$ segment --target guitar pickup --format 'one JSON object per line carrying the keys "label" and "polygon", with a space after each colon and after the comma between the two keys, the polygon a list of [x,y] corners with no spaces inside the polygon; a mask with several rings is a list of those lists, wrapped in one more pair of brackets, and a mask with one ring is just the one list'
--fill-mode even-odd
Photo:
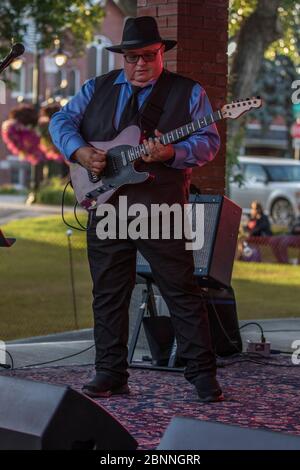
{"label": "guitar pickup", "polygon": [[93,199],[96,198],[101,194],[109,190],[109,189],[114,187],[114,185],[110,185],[106,186],[101,186],[92,191],[88,193],[87,193],[85,197],[89,199]]}

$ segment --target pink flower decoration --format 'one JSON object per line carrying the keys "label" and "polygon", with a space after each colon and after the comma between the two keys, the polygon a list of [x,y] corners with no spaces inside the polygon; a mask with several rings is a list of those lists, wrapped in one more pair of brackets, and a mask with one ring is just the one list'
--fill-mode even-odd
{"label": "pink flower decoration", "polygon": [[40,138],[36,132],[32,128],[24,126],[24,125],[14,119],[10,119],[3,122],[1,131],[3,140],[11,153],[18,156],[22,159],[29,161],[31,164],[36,165],[37,163],[46,159],[46,155],[45,154],[40,147]]}

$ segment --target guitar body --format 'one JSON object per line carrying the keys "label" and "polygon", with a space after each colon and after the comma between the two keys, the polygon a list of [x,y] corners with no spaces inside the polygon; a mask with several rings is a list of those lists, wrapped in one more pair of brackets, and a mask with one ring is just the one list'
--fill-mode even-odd
{"label": "guitar body", "polygon": [[[107,152],[106,166],[100,178],[93,174],[77,163],[70,163],[70,171],[72,184],[78,203],[87,210],[93,209],[99,205],[107,202],[123,185],[141,183],[152,177],[148,172],[137,172],[134,167],[134,161],[147,154],[147,150],[143,144],[139,144],[141,131],[138,126],[130,126],[123,130],[114,140],[106,142],[90,142],[90,144],[96,148],[101,149]],[[208,126],[219,120],[226,118],[235,119],[253,108],[259,108],[263,105],[260,97],[256,97],[250,99],[234,101],[232,104],[224,105],[222,109],[208,115],[195,120],[169,132],[159,137],[159,141],[164,145],[175,143],[203,128]]]}
{"label": "guitar body", "polygon": [[151,175],[147,172],[137,172],[134,167],[134,163],[131,163],[124,159],[124,152],[139,144],[140,136],[140,129],[136,126],[130,126],[122,131],[116,138],[111,141],[103,142],[89,142],[93,147],[107,151],[106,167],[100,178],[93,181],[89,172],[81,165],[77,163],[70,163],[70,173],[72,184],[78,203],[87,210],[93,209],[99,205],[108,202],[111,197],[124,185],[141,183],[147,180]]}

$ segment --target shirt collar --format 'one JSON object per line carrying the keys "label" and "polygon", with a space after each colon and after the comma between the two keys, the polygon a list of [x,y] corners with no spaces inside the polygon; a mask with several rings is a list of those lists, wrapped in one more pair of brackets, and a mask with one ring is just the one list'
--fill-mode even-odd
{"label": "shirt collar", "polygon": [[[126,76],[124,70],[122,70],[115,80],[113,84],[114,85],[121,85],[123,84],[130,85],[130,82],[128,81]],[[144,88],[148,88],[149,86],[153,87],[157,80],[158,79],[154,79],[154,80],[149,81],[146,87]]]}

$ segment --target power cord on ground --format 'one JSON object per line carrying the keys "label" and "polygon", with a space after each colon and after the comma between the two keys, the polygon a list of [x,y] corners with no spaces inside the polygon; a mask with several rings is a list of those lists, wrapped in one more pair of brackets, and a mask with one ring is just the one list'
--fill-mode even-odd
{"label": "power cord on ground", "polygon": [[10,368],[9,369],[14,371],[19,370],[23,370],[27,368],[30,368],[39,366],[46,365],[57,362],[74,357],[79,355],[90,350],[96,346],[94,344],[84,349],[76,353],[75,353],[65,356],[55,359],[48,361],[20,366],[16,368],[14,368],[13,364],[14,366],[12,355],[7,351],[6,350],[7,353],[10,357],[12,362],[12,366],[5,367],[6,369]]}
{"label": "power cord on ground", "polygon": [[[262,362],[263,357],[258,353],[249,353],[241,351],[231,339],[227,333],[222,323],[215,306],[212,298],[210,297],[211,304],[212,304],[215,315],[220,326],[224,334],[230,343],[237,351],[239,356],[241,356],[241,360],[234,361],[228,362],[225,361],[223,367],[226,363],[226,366],[233,365],[237,363],[244,362],[252,362],[261,365],[273,366],[278,367],[299,367],[296,365],[292,365],[278,364],[270,361],[266,362]],[[261,334],[262,342],[265,342],[265,338],[264,336],[263,329],[259,323],[255,322],[249,322],[238,329],[240,329],[253,324],[258,326],[261,330]],[[257,355],[261,359],[260,361],[250,358],[253,354]]]}

